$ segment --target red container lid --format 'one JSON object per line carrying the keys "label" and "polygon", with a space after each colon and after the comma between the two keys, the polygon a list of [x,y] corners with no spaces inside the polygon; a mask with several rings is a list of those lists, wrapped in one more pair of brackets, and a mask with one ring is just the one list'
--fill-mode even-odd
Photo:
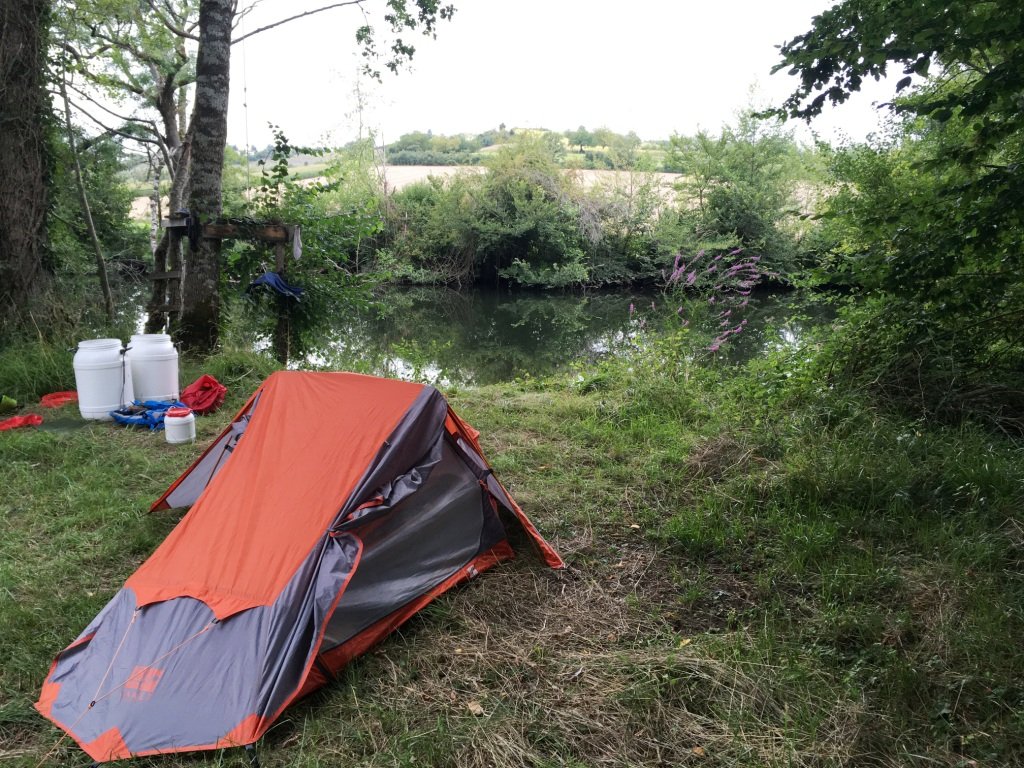
{"label": "red container lid", "polygon": [[166,410],[165,417],[169,417],[180,418],[189,416],[192,412],[189,408],[181,407],[173,407]]}

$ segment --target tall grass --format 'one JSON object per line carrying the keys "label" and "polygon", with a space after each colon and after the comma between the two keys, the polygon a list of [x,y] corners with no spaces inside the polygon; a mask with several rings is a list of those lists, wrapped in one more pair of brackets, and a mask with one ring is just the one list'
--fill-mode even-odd
{"label": "tall grass", "polygon": [[74,389],[75,385],[72,363],[74,351],[68,343],[37,340],[29,341],[17,340],[0,347],[0,393],[15,398],[20,403],[34,403],[40,396],[49,392]]}

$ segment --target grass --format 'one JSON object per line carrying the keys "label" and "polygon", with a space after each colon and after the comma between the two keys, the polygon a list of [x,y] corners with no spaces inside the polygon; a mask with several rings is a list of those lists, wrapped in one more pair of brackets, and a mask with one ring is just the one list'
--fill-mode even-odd
{"label": "grass", "polygon": [[[382,645],[349,666],[339,681],[286,711],[261,744],[263,766],[788,766],[1019,765],[1024,759],[1024,656],[1021,652],[1024,449],[1019,442],[972,427],[933,427],[877,411],[868,403],[794,384],[766,386],[754,372],[733,378],[698,369],[679,379],[654,367],[636,375],[625,365],[585,374],[584,381],[523,382],[448,393],[457,410],[481,431],[484,448],[512,493],[568,560],[567,572],[551,572],[527,555],[440,599]],[[0,506],[6,518],[0,554],[0,761],[15,766],[88,764],[66,740],[44,759],[60,734],[29,709],[54,652],[69,643],[176,522],[145,509],[201,448],[169,446],[153,436],[97,424],[61,434],[33,431],[0,434]],[[230,385],[234,407],[270,368],[261,359],[239,354],[216,357],[205,367]],[[139,761],[144,765],[247,765],[240,750]],[[212,437],[233,411],[200,420],[200,440]]]}

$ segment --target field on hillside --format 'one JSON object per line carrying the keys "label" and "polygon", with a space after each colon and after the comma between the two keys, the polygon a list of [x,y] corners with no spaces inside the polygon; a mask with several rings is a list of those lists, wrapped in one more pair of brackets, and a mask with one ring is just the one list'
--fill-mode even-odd
{"label": "field on hillside", "polygon": [[[461,173],[477,174],[487,172],[483,166],[420,166],[393,165],[382,167],[387,190],[391,192],[400,190],[412,184],[426,180],[431,176],[444,178]],[[585,189],[592,189],[599,186],[623,186],[629,183],[630,173],[622,171],[570,169],[565,172],[579,179]],[[674,185],[683,175],[672,173],[655,173],[662,196],[668,203],[675,198]],[[323,180],[321,174],[326,167],[325,162],[295,167],[295,175],[301,180],[309,182]],[[144,194],[133,199],[130,216],[133,220],[149,222],[150,198]],[[251,171],[254,179],[258,178],[259,168],[254,163]],[[163,203],[166,209],[167,201],[165,197]]]}

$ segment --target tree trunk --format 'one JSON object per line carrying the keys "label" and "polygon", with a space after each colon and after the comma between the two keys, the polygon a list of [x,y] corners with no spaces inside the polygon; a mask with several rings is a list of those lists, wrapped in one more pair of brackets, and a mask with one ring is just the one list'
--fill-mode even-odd
{"label": "tree trunk", "polygon": [[[226,142],[230,65],[230,49],[234,2],[230,0],[201,0],[199,21],[200,37],[196,68],[195,104],[192,122],[191,175],[189,209],[201,224],[219,216],[221,210],[222,172]],[[186,348],[201,351],[211,351],[217,343],[219,328],[220,241],[200,237],[190,247],[185,266],[182,290],[182,310],[178,338]]]}
{"label": "tree trunk", "polygon": [[0,319],[16,317],[47,274],[43,261],[47,196],[46,178],[47,174],[46,129],[50,114],[49,101],[45,90],[46,50],[44,45],[50,8],[49,0],[4,0],[0,5],[0,153],[0,174],[4,187],[0,192]]}
{"label": "tree trunk", "polygon": [[160,239],[161,230],[162,210],[160,187],[164,164],[156,155],[150,154],[150,170],[152,174],[152,190],[150,200],[150,235],[151,253],[155,256]]}

